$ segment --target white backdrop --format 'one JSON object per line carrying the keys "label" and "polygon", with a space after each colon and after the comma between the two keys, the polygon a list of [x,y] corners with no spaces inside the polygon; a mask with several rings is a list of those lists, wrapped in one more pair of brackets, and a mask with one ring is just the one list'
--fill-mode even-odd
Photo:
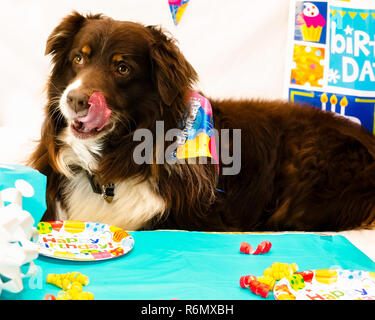
{"label": "white backdrop", "polygon": [[[136,21],[148,25],[161,25],[176,38],[182,51],[198,72],[200,79],[198,88],[210,97],[229,98],[282,98],[286,53],[289,6],[289,0],[191,0],[178,26],[173,23],[167,0],[63,0],[1,0],[0,25],[0,162],[19,162],[25,158],[31,147],[30,141],[39,137],[42,118],[42,111],[45,104],[45,94],[44,89],[50,68],[50,58],[44,56],[45,43],[49,34],[64,16],[75,10],[82,13],[102,13],[115,19]],[[375,8],[375,0],[352,0],[348,3]]]}

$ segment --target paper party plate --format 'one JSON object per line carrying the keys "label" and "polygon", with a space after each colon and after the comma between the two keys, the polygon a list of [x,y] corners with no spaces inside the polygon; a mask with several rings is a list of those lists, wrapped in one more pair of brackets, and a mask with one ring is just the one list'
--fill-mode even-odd
{"label": "paper party plate", "polygon": [[81,221],[49,221],[47,222],[40,222],[37,227],[39,234],[38,244],[39,248],[39,253],[45,256],[51,257],[59,259],[70,260],[88,261],[109,259],[121,256],[129,252],[134,246],[134,238],[121,228],[100,223]]}
{"label": "paper party plate", "polygon": [[286,277],[277,282],[273,291],[275,299],[280,300],[375,300],[375,273],[371,272],[355,270],[333,269],[322,269],[306,271],[296,274],[301,274],[305,280],[305,287],[297,290],[298,283],[291,284]]}

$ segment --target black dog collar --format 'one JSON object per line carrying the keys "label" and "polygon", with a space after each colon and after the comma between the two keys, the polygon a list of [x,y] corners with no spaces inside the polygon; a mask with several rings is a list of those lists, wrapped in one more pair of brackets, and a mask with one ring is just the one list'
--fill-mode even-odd
{"label": "black dog collar", "polygon": [[101,185],[100,184],[95,182],[95,176],[90,174],[86,169],[85,171],[87,176],[90,182],[90,184],[94,193],[101,194],[105,200],[109,203],[111,203],[115,195],[114,191],[115,187],[116,186],[112,183]]}

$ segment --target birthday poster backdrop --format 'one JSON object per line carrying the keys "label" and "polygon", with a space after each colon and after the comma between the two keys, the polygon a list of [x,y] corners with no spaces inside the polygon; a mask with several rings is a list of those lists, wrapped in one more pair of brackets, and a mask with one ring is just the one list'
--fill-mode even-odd
{"label": "birthday poster backdrop", "polygon": [[369,131],[375,134],[375,0],[372,8],[357,8],[351,2],[335,1],[310,1],[290,0],[291,8],[289,30],[290,34],[288,46],[286,85],[286,95],[290,101],[310,104],[320,109],[336,113],[364,126]]}

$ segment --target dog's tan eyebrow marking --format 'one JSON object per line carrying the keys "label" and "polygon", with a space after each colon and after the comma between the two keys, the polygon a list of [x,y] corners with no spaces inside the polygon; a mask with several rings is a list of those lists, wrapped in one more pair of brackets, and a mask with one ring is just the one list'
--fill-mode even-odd
{"label": "dog's tan eyebrow marking", "polygon": [[87,55],[88,56],[90,56],[91,52],[91,50],[90,46],[86,45],[82,47],[81,52]]}
{"label": "dog's tan eyebrow marking", "polygon": [[115,54],[112,59],[112,61],[117,62],[124,60],[123,55],[121,54]]}

